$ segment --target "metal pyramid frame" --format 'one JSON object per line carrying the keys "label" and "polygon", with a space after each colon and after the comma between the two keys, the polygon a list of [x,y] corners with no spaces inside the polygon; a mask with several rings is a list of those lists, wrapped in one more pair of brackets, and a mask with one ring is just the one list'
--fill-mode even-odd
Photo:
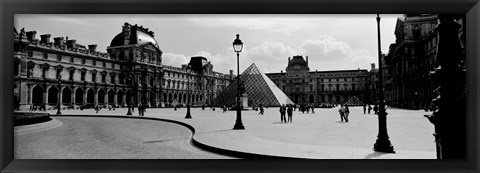
{"label": "metal pyramid frame", "polygon": [[[249,106],[258,106],[260,103],[264,106],[279,106],[283,104],[294,104],[266,75],[260,71],[253,62],[240,76],[240,81],[242,85],[243,85],[249,101]],[[214,99],[213,103],[218,106],[225,105],[235,105],[235,98],[237,94],[237,80],[232,83]]]}
{"label": "metal pyramid frame", "polygon": [[358,97],[354,96],[352,97],[348,100],[348,101],[344,103],[345,105],[354,106],[360,106],[365,104],[357,98]]}

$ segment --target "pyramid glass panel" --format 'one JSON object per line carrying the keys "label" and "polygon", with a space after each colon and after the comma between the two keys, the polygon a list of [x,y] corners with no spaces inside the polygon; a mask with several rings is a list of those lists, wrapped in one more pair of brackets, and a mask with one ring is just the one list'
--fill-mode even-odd
{"label": "pyramid glass panel", "polygon": [[355,96],[353,96],[353,97],[348,100],[348,101],[344,103],[345,105],[358,106],[364,105],[365,104],[361,101]]}
{"label": "pyramid glass panel", "polygon": [[[257,106],[261,104],[264,106],[279,106],[283,104],[294,104],[266,75],[259,71],[255,64],[253,62],[240,76],[240,82],[245,89],[244,95],[246,93],[249,101],[249,106]],[[228,105],[235,106],[235,97],[237,93],[237,80],[232,83],[222,92],[214,99],[214,105]]]}

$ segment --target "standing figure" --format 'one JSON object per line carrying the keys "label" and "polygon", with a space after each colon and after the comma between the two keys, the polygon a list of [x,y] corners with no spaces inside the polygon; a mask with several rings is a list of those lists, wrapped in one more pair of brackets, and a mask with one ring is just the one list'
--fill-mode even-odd
{"label": "standing figure", "polygon": [[371,105],[369,103],[368,106],[368,113],[369,115],[372,109]]}
{"label": "standing figure", "polygon": [[226,113],[227,109],[227,106],[225,104],[223,107],[223,113]]}
{"label": "standing figure", "polygon": [[348,118],[350,111],[349,113],[349,109],[347,105],[345,105],[344,110],[344,116],[346,117],[344,117],[346,121],[347,122],[348,122]]}
{"label": "standing figure", "polygon": [[95,110],[98,115],[99,108],[100,109],[98,105],[96,105]]}
{"label": "standing figure", "polygon": [[342,123],[345,118],[345,110],[343,106],[344,105],[341,105],[339,111],[338,111],[340,115],[341,121]]}
{"label": "standing figure", "polygon": [[363,108],[364,114],[366,114],[366,105],[364,103]]}
{"label": "standing figure", "polygon": [[284,123],[288,122],[286,120],[285,113],[286,115],[286,109],[285,105],[281,105],[280,108],[281,122],[286,122]]}
{"label": "standing figure", "polygon": [[378,106],[376,104],[373,108],[374,112],[374,114],[377,114],[378,112]]}
{"label": "standing figure", "polygon": [[287,110],[288,118],[288,122],[292,123],[290,122],[292,122],[292,118],[293,110],[292,105],[289,105]]}
{"label": "standing figure", "polygon": [[202,110],[205,110],[205,104],[202,105]]}
{"label": "standing figure", "polygon": [[314,110],[315,105],[313,103],[311,107],[311,112],[314,113],[315,113]]}

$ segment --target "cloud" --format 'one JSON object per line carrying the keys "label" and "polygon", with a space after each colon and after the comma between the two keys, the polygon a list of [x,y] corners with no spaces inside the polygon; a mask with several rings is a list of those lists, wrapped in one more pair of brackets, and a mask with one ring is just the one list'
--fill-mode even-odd
{"label": "cloud", "polygon": [[[360,68],[364,69],[368,68],[375,59],[368,50],[364,49],[358,50],[354,50],[345,42],[337,40],[333,37],[329,36],[324,36],[317,39],[308,40],[300,44],[296,47],[289,46],[282,42],[264,42],[258,46],[250,47],[245,47],[240,54],[240,74],[254,62],[259,69],[265,73],[277,73],[286,68],[288,64],[288,57],[292,57],[300,54],[304,57],[309,56],[309,66],[311,71],[320,70],[318,71],[331,70],[347,70]],[[191,56],[203,56],[214,65],[214,71],[229,74],[229,70],[233,70],[235,75],[237,68],[236,55],[231,47],[225,47],[224,52],[216,53],[212,53],[208,51],[199,51]],[[188,63],[189,56],[170,53],[164,53],[164,64],[176,66]]]}
{"label": "cloud", "polygon": [[172,53],[167,52],[162,54],[162,64],[165,65],[170,66],[179,67],[182,65],[180,64],[184,64],[188,63],[188,59],[185,55]]}
{"label": "cloud", "polygon": [[287,32],[298,31],[304,29],[318,27],[318,21],[310,18],[300,18],[292,16],[287,16],[279,18],[278,16],[274,17],[257,17],[259,16],[254,17],[246,15],[239,17],[234,16],[232,17],[217,17],[213,18],[205,17],[199,17],[191,18],[188,20],[200,26],[213,28],[224,27],[234,27],[247,29],[252,30],[259,30],[279,32]]}
{"label": "cloud", "polygon": [[301,49],[304,54],[309,56],[313,58],[317,61],[327,61],[341,58],[345,58],[351,54],[352,49],[348,44],[348,43],[341,41],[337,41],[334,37],[328,36],[324,36],[320,38],[315,40],[308,40],[304,42],[301,46]]}

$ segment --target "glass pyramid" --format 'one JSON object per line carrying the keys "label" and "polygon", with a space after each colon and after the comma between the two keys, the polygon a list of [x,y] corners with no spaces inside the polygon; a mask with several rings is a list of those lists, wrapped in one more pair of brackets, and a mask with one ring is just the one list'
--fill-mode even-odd
{"label": "glass pyramid", "polygon": [[353,96],[353,97],[348,100],[348,101],[344,103],[345,105],[358,106],[364,105],[365,104],[361,101],[355,96]]}
{"label": "glass pyramid", "polygon": [[[248,106],[258,106],[260,103],[264,106],[279,106],[283,104],[294,104],[267,76],[258,69],[253,62],[240,76],[240,83],[244,89],[244,94],[248,94],[247,95],[249,102]],[[235,106],[235,98],[237,94],[237,80],[232,83],[214,99],[213,103],[218,106],[227,105]]]}

